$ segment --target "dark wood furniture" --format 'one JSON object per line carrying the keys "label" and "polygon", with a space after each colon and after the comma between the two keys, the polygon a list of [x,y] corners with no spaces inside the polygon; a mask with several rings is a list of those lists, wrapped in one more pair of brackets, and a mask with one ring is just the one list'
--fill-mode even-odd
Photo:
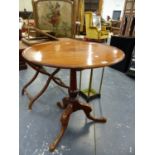
{"label": "dark wood furniture", "polygon": [[19,70],[22,70],[27,69],[27,65],[26,65],[25,61],[22,56],[22,51],[28,47],[28,46],[21,41],[19,41]]}
{"label": "dark wood furniture", "polygon": [[94,1],[90,0],[85,0],[85,11],[93,11],[93,12],[98,10],[99,6],[99,0],[92,0]]}
{"label": "dark wood furniture", "polygon": [[28,11],[24,10],[26,11],[19,11],[19,17],[22,17],[24,19],[33,19],[33,12],[32,11]]}
{"label": "dark wood furniture", "polygon": [[112,31],[114,35],[116,35],[120,34],[120,29],[121,21],[117,20],[112,20],[111,23],[111,33]]}
{"label": "dark wood furniture", "polygon": [[111,38],[110,45],[118,48],[124,51],[125,55],[125,56],[124,60],[118,63],[111,66],[113,68],[122,72],[126,73],[128,71],[130,63],[132,58],[132,54],[135,46],[135,38],[133,37],[116,36],[115,36],[111,36]]}
{"label": "dark wood furniture", "polygon": [[135,76],[135,49],[134,47],[133,51],[130,63],[129,68],[126,74],[129,75],[129,76],[134,78]]}
{"label": "dark wood furniture", "polygon": [[125,3],[124,8],[123,19],[121,25],[121,33],[119,33],[123,36],[130,37],[134,37],[135,35],[135,0],[126,0]]}
{"label": "dark wood furniture", "polygon": [[[53,79],[54,81],[54,76],[61,68],[70,70],[70,86],[67,87],[69,96],[62,99],[62,102],[58,102],[58,106],[65,110],[62,114],[60,119],[61,123],[61,129],[54,142],[50,146],[50,150],[53,151],[56,147],[60,141],[68,125],[69,120],[72,113],[79,110],[83,110],[86,116],[90,119],[97,122],[104,123],[106,122],[106,118],[102,117],[103,118],[96,118],[91,115],[92,108],[89,104],[79,101],[77,97],[79,92],[77,88],[77,81],[76,72],[84,69],[88,69],[108,66],[120,62],[124,57],[124,53],[120,49],[106,45],[104,45],[97,43],[86,42],[78,40],[62,38],[57,41],[53,41],[35,45],[23,51],[22,55],[33,68],[38,71],[46,74],[46,72],[39,67],[42,66],[46,66],[53,67],[57,68],[54,73],[50,74],[47,82]],[[29,108],[32,108],[32,104],[31,104]]]}

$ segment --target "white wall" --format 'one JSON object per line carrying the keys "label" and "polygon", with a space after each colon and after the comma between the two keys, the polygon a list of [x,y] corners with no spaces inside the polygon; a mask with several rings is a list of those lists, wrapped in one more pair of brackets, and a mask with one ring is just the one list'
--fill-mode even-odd
{"label": "white wall", "polygon": [[24,11],[24,7],[27,11],[32,11],[32,0],[19,0],[19,11]]}
{"label": "white wall", "polygon": [[103,8],[102,17],[106,20],[108,15],[112,18],[113,11],[116,10],[121,10],[121,16],[122,18],[124,6],[125,0],[104,0]]}

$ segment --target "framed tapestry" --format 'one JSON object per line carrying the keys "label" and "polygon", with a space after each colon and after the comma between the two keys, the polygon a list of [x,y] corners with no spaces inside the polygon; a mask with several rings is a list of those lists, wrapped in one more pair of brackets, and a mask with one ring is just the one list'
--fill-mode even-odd
{"label": "framed tapestry", "polygon": [[75,28],[74,21],[75,17],[74,16],[74,6],[73,1],[69,0],[32,0],[33,10],[35,22],[35,26],[40,29],[46,32],[53,32],[51,33],[58,37],[73,37],[74,33],[74,26]]}

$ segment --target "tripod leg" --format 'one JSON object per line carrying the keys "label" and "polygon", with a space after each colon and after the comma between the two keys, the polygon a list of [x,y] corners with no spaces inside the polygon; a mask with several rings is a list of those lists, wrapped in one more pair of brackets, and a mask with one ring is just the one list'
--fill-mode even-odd
{"label": "tripod leg", "polygon": [[69,120],[70,116],[73,111],[73,108],[71,104],[69,104],[62,114],[61,119],[61,128],[60,132],[57,136],[53,143],[51,145],[50,143],[49,149],[50,151],[54,151],[60,141],[63,136],[68,125]]}
{"label": "tripod leg", "polygon": [[57,106],[61,109],[65,109],[70,102],[68,97],[64,97],[62,100],[62,102],[57,102]]}
{"label": "tripod leg", "polygon": [[97,122],[104,123],[108,120],[104,117],[98,118],[96,118],[90,114],[92,110],[91,106],[87,104],[83,104],[79,103],[80,109],[84,111],[84,112],[88,119],[89,117],[89,119],[94,121]]}

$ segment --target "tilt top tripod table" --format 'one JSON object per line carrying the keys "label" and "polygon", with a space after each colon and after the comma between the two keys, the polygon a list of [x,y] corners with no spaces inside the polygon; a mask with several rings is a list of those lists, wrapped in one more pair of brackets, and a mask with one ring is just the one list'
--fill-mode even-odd
{"label": "tilt top tripod table", "polygon": [[[72,113],[79,110],[83,110],[88,119],[92,120],[96,122],[105,123],[107,119],[103,117],[101,118],[97,118],[93,117],[90,113],[92,109],[90,105],[86,103],[81,103],[77,98],[79,91],[77,88],[77,83],[76,72],[85,69],[89,69],[103,67],[118,63],[125,57],[124,52],[119,49],[111,46],[105,45],[98,43],[87,42],[66,38],[62,38],[57,41],[52,41],[40,44],[34,45],[24,50],[22,54],[25,59],[30,66],[39,71],[39,66],[45,66],[57,68],[54,74],[49,75],[51,80],[58,71],[60,69],[70,69],[70,86],[66,87],[68,90],[69,96],[62,99],[62,102],[58,102],[58,106],[64,110],[62,114],[60,119],[61,123],[61,129],[54,142],[50,146],[50,152],[54,150],[60,141],[68,125],[69,119]],[[44,73],[41,69],[40,72]],[[65,87],[64,84],[61,86]],[[32,108],[32,103],[30,108]]]}

